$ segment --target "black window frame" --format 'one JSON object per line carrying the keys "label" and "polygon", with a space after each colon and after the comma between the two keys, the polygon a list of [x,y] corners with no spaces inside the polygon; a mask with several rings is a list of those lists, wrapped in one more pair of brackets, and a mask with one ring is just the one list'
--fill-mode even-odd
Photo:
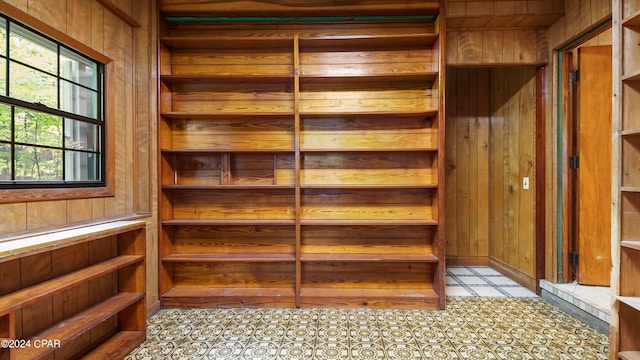
{"label": "black window frame", "polygon": [[[107,136],[105,86],[106,80],[106,65],[92,57],[72,47],[5,14],[0,11],[0,18],[5,21],[6,41],[1,46],[5,47],[5,54],[0,56],[0,62],[4,62],[5,68],[5,93],[0,93],[0,105],[5,105],[11,108],[11,137],[9,141],[0,140],[0,145],[9,145],[12,157],[11,166],[11,180],[0,180],[0,190],[23,189],[102,188],[107,187]],[[35,103],[8,96],[10,92],[10,63],[17,64],[53,77],[56,83],[58,109],[39,103]],[[15,121],[15,108],[25,109],[60,117],[62,121],[62,140],[60,146],[50,146],[16,142]],[[52,149],[61,151],[62,160],[62,180],[16,180],[16,146],[27,146]],[[55,74],[39,69],[35,66],[11,58],[10,49],[11,28],[12,24],[20,27],[55,44],[57,69]],[[59,109],[61,105],[62,81],[74,86],[97,92],[96,114],[95,118],[85,116]],[[62,50],[76,54],[83,58],[95,63],[97,71],[95,89],[62,76],[60,60]],[[78,149],[66,146],[65,131],[66,119],[96,126],[99,133],[97,138],[99,143],[96,149],[90,150]],[[66,155],[67,151],[96,155],[99,162],[97,168],[96,180],[66,180],[67,164]]]}

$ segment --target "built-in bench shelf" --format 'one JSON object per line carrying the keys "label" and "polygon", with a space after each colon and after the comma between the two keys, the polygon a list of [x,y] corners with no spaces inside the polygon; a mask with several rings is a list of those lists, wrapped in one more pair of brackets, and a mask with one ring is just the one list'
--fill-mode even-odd
{"label": "built-in bench shelf", "polygon": [[122,359],[146,338],[145,284],[145,263],[146,223],[141,220],[122,220],[86,226],[62,229],[58,231],[11,238],[0,239],[0,337],[11,345],[0,348],[0,360],[19,359],[68,358]]}

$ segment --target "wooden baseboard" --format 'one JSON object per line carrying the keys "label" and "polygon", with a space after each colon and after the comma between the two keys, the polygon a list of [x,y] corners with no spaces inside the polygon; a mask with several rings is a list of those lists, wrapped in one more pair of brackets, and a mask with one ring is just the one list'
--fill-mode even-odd
{"label": "wooden baseboard", "polygon": [[500,272],[509,277],[523,286],[535,292],[536,290],[536,280],[530,276],[523,273],[513,267],[498,260],[493,258],[489,260],[490,266]]}
{"label": "wooden baseboard", "polygon": [[457,257],[453,258],[446,258],[446,265],[451,266],[490,266],[490,261],[488,257],[484,257],[480,258],[479,257],[469,258],[464,258]]}

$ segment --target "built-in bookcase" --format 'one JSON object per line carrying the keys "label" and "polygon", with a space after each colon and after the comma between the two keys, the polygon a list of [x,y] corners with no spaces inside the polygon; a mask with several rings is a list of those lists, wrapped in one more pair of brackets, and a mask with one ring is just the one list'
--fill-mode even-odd
{"label": "built-in bookcase", "polygon": [[620,59],[614,62],[614,129],[614,166],[612,232],[614,263],[612,279],[612,289],[615,296],[613,303],[611,341],[611,358],[616,359],[640,359],[640,292],[640,197],[640,46],[640,0],[615,0],[613,4],[614,22],[614,59]]}
{"label": "built-in bookcase", "polygon": [[413,308],[444,308],[443,148],[444,132],[442,107],[443,61],[442,27],[437,17],[401,22],[262,23],[238,24],[163,22],[160,39],[161,107],[160,125],[161,191],[161,290],[163,306],[189,306],[227,304],[295,306],[387,306]]}

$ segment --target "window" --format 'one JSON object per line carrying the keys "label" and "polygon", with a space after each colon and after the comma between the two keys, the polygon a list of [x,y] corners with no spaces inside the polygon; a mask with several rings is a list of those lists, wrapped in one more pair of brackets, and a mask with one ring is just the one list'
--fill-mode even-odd
{"label": "window", "polygon": [[0,189],[29,188],[105,186],[105,131],[103,111],[103,65],[65,45],[0,14]]}

